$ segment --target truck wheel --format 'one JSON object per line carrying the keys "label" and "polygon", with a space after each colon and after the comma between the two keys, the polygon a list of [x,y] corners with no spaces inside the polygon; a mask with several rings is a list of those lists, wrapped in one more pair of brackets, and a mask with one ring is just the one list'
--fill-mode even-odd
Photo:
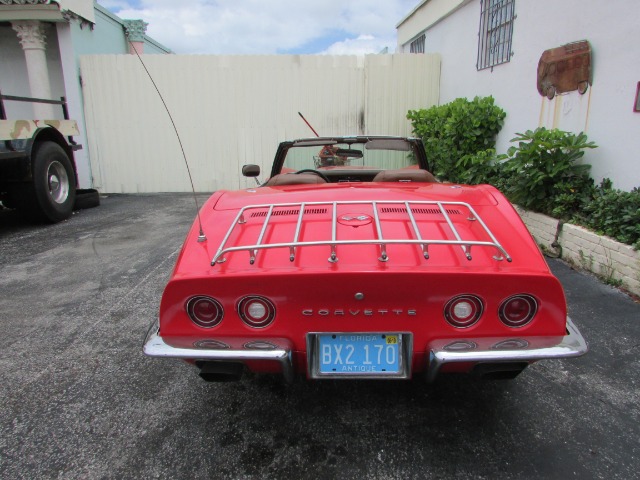
{"label": "truck wheel", "polygon": [[31,197],[31,201],[27,201],[27,205],[23,204],[30,216],[53,223],[63,220],[71,216],[75,200],[76,188],[75,174],[71,162],[63,148],[54,142],[46,141],[37,146],[33,158],[33,191]]}

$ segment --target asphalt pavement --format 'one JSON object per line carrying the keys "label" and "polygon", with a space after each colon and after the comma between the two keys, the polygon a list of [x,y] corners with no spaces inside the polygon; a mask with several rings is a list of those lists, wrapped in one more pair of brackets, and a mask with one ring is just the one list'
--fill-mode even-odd
{"label": "asphalt pavement", "polygon": [[590,353],[578,359],[538,362],[513,381],[477,381],[464,376],[441,377],[436,383],[368,381],[307,381],[301,378],[286,387],[277,376],[247,375],[238,383],[210,384],[201,380],[193,368],[179,361],[146,358],[140,350],[144,334],[157,313],[160,297],[195,211],[192,196],[179,194],[107,196],[98,208],[77,212],[70,220],[54,225],[31,225],[10,210],[0,212],[0,479],[207,478],[339,479],[506,478],[640,479],[640,303],[555,259],[548,262],[565,287],[571,317],[590,344]]}

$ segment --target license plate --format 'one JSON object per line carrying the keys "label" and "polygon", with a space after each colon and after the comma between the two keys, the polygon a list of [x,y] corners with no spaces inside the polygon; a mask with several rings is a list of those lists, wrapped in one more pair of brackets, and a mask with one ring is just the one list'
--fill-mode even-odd
{"label": "license plate", "polygon": [[357,376],[392,375],[399,375],[402,371],[402,362],[401,358],[402,346],[402,335],[393,333],[377,334],[363,334],[337,333],[335,334],[318,334],[317,355],[318,369],[319,375],[353,375]]}

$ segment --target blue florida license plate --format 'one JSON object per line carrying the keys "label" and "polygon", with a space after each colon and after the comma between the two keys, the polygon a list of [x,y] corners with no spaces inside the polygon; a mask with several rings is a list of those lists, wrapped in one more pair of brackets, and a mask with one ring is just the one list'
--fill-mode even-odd
{"label": "blue florida license plate", "polygon": [[355,334],[347,333],[337,333],[335,334],[318,334],[317,362],[320,375],[340,375],[371,376],[380,375],[384,376],[401,374],[402,370],[401,351],[402,335],[391,333],[380,334],[360,333]]}

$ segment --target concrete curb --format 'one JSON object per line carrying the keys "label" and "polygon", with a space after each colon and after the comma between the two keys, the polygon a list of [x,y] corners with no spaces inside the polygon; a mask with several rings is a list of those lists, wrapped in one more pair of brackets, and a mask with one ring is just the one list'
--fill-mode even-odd
{"label": "concrete curb", "polygon": [[593,273],[609,284],[621,287],[636,295],[640,295],[640,252],[636,251],[630,246],[623,244],[605,236],[601,236],[582,227],[568,223],[563,223],[556,219],[542,214],[531,212],[516,206],[517,211],[533,236],[542,249],[561,258],[576,267]]}

